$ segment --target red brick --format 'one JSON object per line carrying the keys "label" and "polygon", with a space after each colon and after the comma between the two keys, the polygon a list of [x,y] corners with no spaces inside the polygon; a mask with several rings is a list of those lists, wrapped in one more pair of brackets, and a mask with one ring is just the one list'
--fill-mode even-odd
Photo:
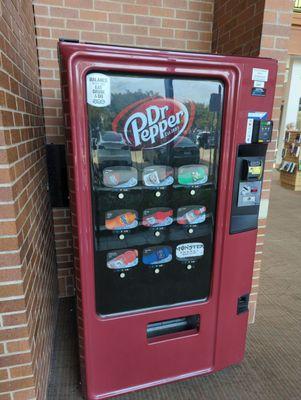
{"label": "red brick", "polygon": [[107,21],[107,14],[108,13],[99,11],[93,10],[80,10],[80,20],[85,19],[92,21]]}
{"label": "red brick", "polygon": [[[154,7],[150,7],[150,16],[165,17],[173,17],[175,16],[175,12],[174,8],[170,8]],[[152,4],[153,6],[153,1]]]}
{"label": "red brick", "polygon": [[176,30],[175,33],[175,37],[178,39],[190,40],[194,40],[198,39],[199,35],[199,33],[195,31],[183,30]]}
{"label": "red brick", "polygon": [[9,355],[0,357],[0,368],[12,366],[20,365],[28,363],[31,361],[31,357],[30,353],[22,353],[24,354]]}
{"label": "red brick", "polygon": [[284,36],[288,36],[290,32],[290,28],[289,26],[273,24],[264,24],[262,33],[267,35]]}
{"label": "red brick", "polygon": [[158,37],[162,38],[167,37],[172,38],[174,33],[174,31],[173,29],[159,28],[150,28],[150,36]]}
{"label": "red brick", "polygon": [[[123,25],[122,28],[123,32],[127,34],[140,35],[148,35],[148,29],[147,27],[131,25]],[[116,26],[120,26],[118,25],[116,24]],[[112,23],[111,25],[113,25]]]}
{"label": "red brick", "polygon": [[33,5],[34,9],[35,16],[39,15],[40,16],[47,16],[49,15],[48,8],[47,6],[39,5],[35,4]]}
{"label": "red brick", "polygon": [[159,47],[161,43],[159,38],[153,38],[149,37],[137,36],[136,39],[136,45],[140,46]]}
{"label": "red brick", "polygon": [[93,30],[93,22],[80,20],[67,20],[66,23],[67,23],[66,27],[69,29],[73,29],[88,30]]}
{"label": "red brick", "polygon": [[65,4],[64,5],[68,7],[77,8],[82,8],[89,9],[93,8],[93,0],[65,0]]}
{"label": "red brick", "polygon": [[60,38],[70,39],[73,40],[73,39],[78,40],[80,36],[80,32],[77,30],[73,30],[57,28],[52,28],[51,33],[51,37],[56,39],[56,40]]}
{"label": "red brick", "polygon": [[35,396],[35,391],[32,387],[31,389],[27,389],[14,393],[14,400],[30,400],[34,398]]}
{"label": "red brick", "polygon": [[3,315],[2,320],[3,318],[3,324],[5,327],[22,325],[26,324],[27,320],[25,311],[20,313],[14,314]]}
{"label": "red brick", "polygon": [[[152,0],[151,3],[152,6],[162,7],[163,0]],[[134,2],[137,4],[145,4],[145,0],[135,0]],[[131,0],[132,2],[134,1],[132,0]]]}
{"label": "red brick", "polygon": [[33,374],[33,370],[31,364],[27,364],[29,365],[24,365],[10,368],[10,374],[12,378],[17,378],[25,376],[30,376]]}
{"label": "red brick", "polygon": [[195,11],[188,11],[176,10],[176,17],[181,19],[190,20],[200,20],[200,13]]}
{"label": "red brick", "polygon": [[134,37],[131,35],[118,35],[120,34],[109,33],[109,43],[115,44],[130,45],[134,44]]}
{"label": "red brick", "polygon": [[211,2],[189,1],[189,8],[190,10],[208,12],[212,12],[213,10],[213,3]]}
{"label": "red brick", "polygon": [[52,5],[63,5],[63,0],[39,0],[39,4]]}
{"label": "red brick", "polygon": [[143,15],[147,15],[149,11],[149,7],[146,5],[139,5],[127,4],[123,4],[122,9],[123,12],[127,14],[134,14]]}
{"label": "red brick", "polygon": [[141,16],[137,16],[136,19],[136,24],[146,26],[151,26],[155,27],[156,26],[160,26],[160,19],[155,17]]}
{"label": "red brick", "polygon": [[[95,30],[97,31],[111,33],[121,33],[121,26],[120,24],[110,23],[101,22],[99,23],[95,23]],[[126,25],[122,27],[124,28],[127,27],[132,27]]]}
{"label": "red brick", "polygon": [[187,25],[187,21],[184,19],[174,19],[164,18],[162,21],[162,26],[168,28],[172,28],[185,29]]}
{"label": "red brick", "polygon": [[183,42],[182,40],[172,39],[162,39],[162,46],[163,48],[172,49],[183,49]]}
{"label": "red brick", "polygon": [[54,17],[65,18],[78,18],[79,16],[79,12],[77,9],[71,8],[53,7],[51,7],[50,10],[50,15]]}
{"label": "red brick", "polygon": [[0,400],[11,400],[10,394],[0,394]]}
{"label": "red brick", "polygon": [[[8,379],[8,370],[6,369],[1,369],[0,372],[0,381],[4,381]],[[1,396],[0,395],[0,400],[1,400]]]}
{"label": "red brick", "polygon": [[277,23],[277,13],[275,9],[275,11],[267,10],[266,10],[264,14],[264,22],[269,23]]}
{"label": "red brick", "polygon": [[122,8],[120,3],[118,2],[114,2],[99,0],[94,0],[94,6],[96,10],[106,11],[115,12],[122,12]]}
{"label": "red brick", "polygon": [[9,313],[7,312],[12,312],[21,311],[25,310],[25,304],[24,299],[13,299],[11,300],[0,300],[0,305],[2,312]]}
{"label": "red brick", "polygon": [[0,282],[9,281],[14,281],[22,279],[21,268],[13,268],[5,269],[1,264],[0,275]]}
{"label": "red brick", "polygon": [[7,342],[7,350],[9,353],[13,353],[29,351],[30,349],[29,341],[27,340],[18,340],[20,341]]}
{"label": "red brick", "polygon": [[[35,17],[36,23],[36,25],[42,27],[47,26],[51,28],[52,27],[63,28],[65,25],[65,20],[60,18],[48,17],[41,16],[37,16]],[[44,49],[43,51],[45,51]],[[39,44],[39,41],[38,42]]]}
{"label": "red brick", "polygon": [[107,34],[99,32],[81,32],[80,37],[81,40],[84,41],[100,43],[103,42],[107,42]]}
{"label": "red brick", "polygon": [[[289,26],[291,25],[292,17],[292,13],[290,12],[286,12],[288,13],[278,13],[278,24]],[[266,12],[265,14],[265,19],[266,17]]]}
{"label": "red brick", "polygon": [[110,13],[108,16],[108,20],[111,22],[122,23],[129,24],[133,24],[134,22],[134,17],[133,15],[129,15],[117,13]]}

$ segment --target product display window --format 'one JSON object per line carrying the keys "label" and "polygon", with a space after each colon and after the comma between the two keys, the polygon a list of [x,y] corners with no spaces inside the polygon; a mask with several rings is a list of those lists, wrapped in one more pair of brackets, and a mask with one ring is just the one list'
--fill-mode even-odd
{"label": "product display window", "polygon": [[90,146],[91,180],[93,209],[96,307],[97,314],[106,315],[162,307],[207,299],[210,294],[214,240],[214,231],[224,87],[222,81],[214,80],[163,76],[131,75],[93,71],[86,76],[88,122]]}

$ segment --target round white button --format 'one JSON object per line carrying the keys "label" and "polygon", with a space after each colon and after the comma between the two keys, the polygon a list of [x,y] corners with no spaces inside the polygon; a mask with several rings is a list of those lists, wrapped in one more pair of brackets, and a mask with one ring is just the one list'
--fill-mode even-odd
{"label": "round white button", "polygon": [[190,192],[190,195],[194,196],[196,192],[195,191],[193,188]]}
{"label": "round white button", "polygon": [[124,198],[124,194],[123,193],[119,193],[118,196],[119,199],[123,199]]}
{"label": "round white button", "polygon": [[160,236],[160,232],[159,231],[155,231],[155,236],[158,237]]}
{"label": "round white button", "polygon": [[192,234],[194,232],[193,228],[189,228],[188,231],[189,234]]}
{"label": "round white button", "polygon": [[161,196],[161,192],[159,191],[158,190],[155,194],[156,197],[160,197]]}
{"label": "round white button", "polygon": [[192,265],[190,264],[188,264],[187,267],[188,270],[191,270],[192,269]]}
{"label": "round white button", "polygon": [[125,278],[125,273],[121,272],[123,273],[120,273],[120,278],[123,278],[121,279]]}
{"label": "round white button", "polygon": [[161,271],[159,270],[161,269],[157,268],[153,271],[157,274]]}
{"label": "round white button", "polygon": [[120,240],[124,240],[125,239],[125,235],[124,234],[120,234],[119,237]]}

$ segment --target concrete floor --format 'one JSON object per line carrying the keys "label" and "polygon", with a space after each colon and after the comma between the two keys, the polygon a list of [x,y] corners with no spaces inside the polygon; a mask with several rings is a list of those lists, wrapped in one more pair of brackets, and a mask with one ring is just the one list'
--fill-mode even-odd
{"label": "concrete floor", "polygon": [[[269,214],[267,236],[265,241],[263,266],[260,281],[260,293],[255,324],[249,327],[246,355],[243,363],[210,376],[194,378],[183,382],[170,384],[120,397],[119,400],[246,400],[301,400],[301,192],[297,193],[281,188],[276,179],[273,184]],[[55,349],[48,393],[48,400],[80,400],[81,396],[78,387],[78,373],[76,347],[76,329],[72,299],[61,301]]]}

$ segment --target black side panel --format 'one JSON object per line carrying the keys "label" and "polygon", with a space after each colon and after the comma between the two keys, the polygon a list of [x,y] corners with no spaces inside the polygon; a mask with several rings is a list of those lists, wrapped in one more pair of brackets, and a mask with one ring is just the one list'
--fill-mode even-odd
{"label": "black side panel", "polygon": [[48,172],[49,184],[50,201],[52,207],[68,207],[69,202],[68,197],[68,192],[67,171],[65,153],[65,145],[48,144],[46,147],[46,156]]}

